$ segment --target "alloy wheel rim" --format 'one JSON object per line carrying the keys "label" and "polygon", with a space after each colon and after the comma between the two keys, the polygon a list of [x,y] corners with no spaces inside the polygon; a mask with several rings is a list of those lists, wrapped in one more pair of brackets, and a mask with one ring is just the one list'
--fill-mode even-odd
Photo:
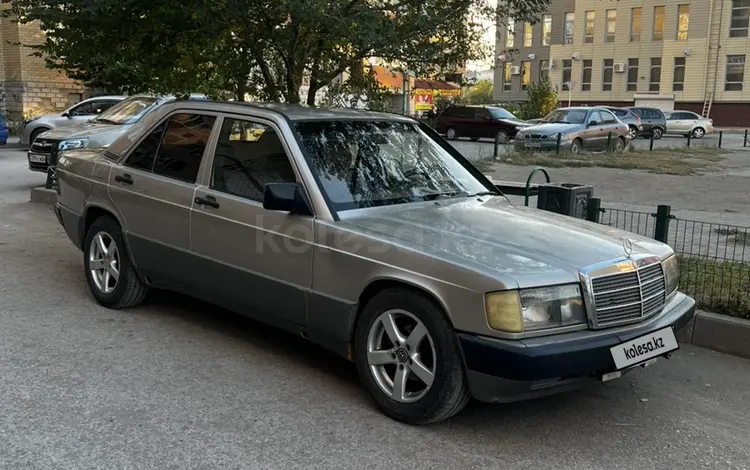
{"label": "alloy wheel rim", "polygon": [[425,396],[431,388],[435,377],[437,361],[434,342],[424,323],[407,311],[395,309],[382,313],[370,327],[367,340],[367,361],[370,371],[378,386],[389,398],[401,403],[413,403]]}
{"label": "alloy wheel rim", "polygon": [[99,291],[105,294],[111,294],[116,288],[119,282],[120,268],[120,263],[119,252],[116,244],[112,237],[106,232],[99,232],[93,238],[89,250],[89,270],[93,281]]}
{"label": "alloy wheel rim", "polygon": [[454,139],[456,134],[454,129],[448,129],[448,130],[446,134],[449,139]]}
{"label": "alloy wheel rim", "polygon": [[630,140],[634,140],[636,137],[636,130],[632,128],[629,131],[629,138]]}
{"label": "alloy wheel rim", "polygon": [[699,138],[701,138],[703,135],[703,130],[699,128],[698,128],[694,130],[694,137]]}
{"label": "alloy wheel rim", "polygon": [[653,131],[653,133],[655,138],[660,138],[662,134],[662,133],[661,129],[658,128]]}
{"label": "alloy wheel rim", "polygon": [[508,142],[509,138],[508,134],[503,131],[499,131],[497,136],[498,138],[499,143],[504,144]]}

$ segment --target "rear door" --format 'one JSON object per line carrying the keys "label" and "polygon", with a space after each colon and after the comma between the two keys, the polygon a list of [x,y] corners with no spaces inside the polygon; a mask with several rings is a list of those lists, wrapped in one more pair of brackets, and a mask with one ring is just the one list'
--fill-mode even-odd
{"label": "rear door", "polygon": [[586,127],[584,131],[583,147],[589,149],[594,149],[599,148],[605,144],[602,141],[602,136],[604,129],[602,121],[602,117],[599,110],[593,110],[588,115]]}
{"label": "rear door", "polygon": [[622,124],[615,116],[615,115],[607,110],[601,110],[600,115],[602,119],[602,145],[606,147],[608,141],[610,141],[610,145],[614,145],[614,139],[617,139],[621,134],[621,128]]}
{"label": "rear door", "polygon": [[190,213],[204,154],[218,115],[210,112],[176,111],[156,125],[126,157],[123,163],[113,167],[109,177],[109,192],[123,219],[124,231],[134,260],[138,268],[155,282],[169,286],[176,282],[180,287],[191,285],[195,271],[190,266]]}
{"label": "rear door", "polygon": [[686,134],[690,131],[691,127],[689,116],[685,113],[679,112],[671,112],[667,117],[667,129],[669,133],[673,133]]}

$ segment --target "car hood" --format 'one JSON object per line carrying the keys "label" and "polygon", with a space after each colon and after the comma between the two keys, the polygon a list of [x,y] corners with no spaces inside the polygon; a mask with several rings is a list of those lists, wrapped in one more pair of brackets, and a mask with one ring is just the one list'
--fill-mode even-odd
{"label": "car hood", "polygon": [[527,123],[527,122],[516,119],[498,119],[498,121],[506,123],[514,126],[518,128],[525,128],[531,126],[531,124]]}
{"label": "car hood", "polygon": [[55,129],[43,133],[40,137],[50,139],[63,140],[88,138],[89,141],[86,147],[93,149],[107,147],[118,137],[132,125],[116,125],[92,122],[86,122],[84,124]]}
{"label": "car hood", "polygon": [[646,254],[664,257],[672,252],[670,247],[654,240],[600,224],[523,206],[516,206],[502,197],[454,200],[393,206],[365,210],[341,221],[350,230],[398,244],[499,279],[511,276],[521,288],[559,283],[578,282],[580,269],[599,263],[624,259],[626,255],[623,245],[626,237],[632,242],[632,255]]}
{"label": "car hood", "polygon": [[544,124],[535,124],[525,128],[524,133],[537,133],[547,135],[562,133],[569,133],[578,131],[582,128],[582,124],[549,123]]}

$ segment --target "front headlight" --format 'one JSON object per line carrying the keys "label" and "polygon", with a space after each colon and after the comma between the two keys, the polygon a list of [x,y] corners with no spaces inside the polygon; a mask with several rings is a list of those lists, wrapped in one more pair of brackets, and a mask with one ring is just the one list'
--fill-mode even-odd
{"label": "front headlight", "polygon": [[580,286],[576,284],[512,291],[492,293],[486,295],[486,312],[488,324],[493,330],[514,333],[582,324],[587,323],[587,317],[581,294]]}
{"label": "front headlight", "polygon": [[[559,133],[560,136],[560,140],[563,141],[569,140],[569,135],[565,133]],[[557,137],[557,135],[554,135],[555,140]]]}
{"label": "front headlight", "polygon": [[63,151],[75,149],[84,148],[87,144],[89,140],[88,138],[83,138],[81,139],[73,139],[61,141],[58,146],[58,151]]}
{"label": "front headlight", "polygon": [[678,289],[679,277],[679,267],[677,257],[673,254],[662,262],[665,278],[666,294],[668,295],[674,292]]}

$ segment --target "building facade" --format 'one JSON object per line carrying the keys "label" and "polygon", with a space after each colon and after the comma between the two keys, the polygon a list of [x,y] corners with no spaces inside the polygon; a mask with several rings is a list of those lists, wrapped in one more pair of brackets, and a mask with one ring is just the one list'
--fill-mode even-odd
{"label": "building facade", "polygon": [[711,117],[718,126],[750,126],[750,72],[746,71],[746,61],[750,52],[750,0],[556,0],[538,23],[533,25],[517,23],[499,29],[497,47],[500,53],[495,71],[495,100],[502,102],[523,101],[526,97],[525,86],[545,73],[558,90],[561,103],[624,106],[633,105],[635,100],[663,101],[676,109],[687,109]]}
{"label": "building facade", "polygon": [[15,128],[25,117],[62,110],[88,96],[87,90],[79,83],[69,79],[64,73],[46,67],[44,59],[30,55],[35,51],[24,45],[41,44],[45,36],[36,24],[21,25],[8,18],[0,18],[0,110],[11,129]]}

